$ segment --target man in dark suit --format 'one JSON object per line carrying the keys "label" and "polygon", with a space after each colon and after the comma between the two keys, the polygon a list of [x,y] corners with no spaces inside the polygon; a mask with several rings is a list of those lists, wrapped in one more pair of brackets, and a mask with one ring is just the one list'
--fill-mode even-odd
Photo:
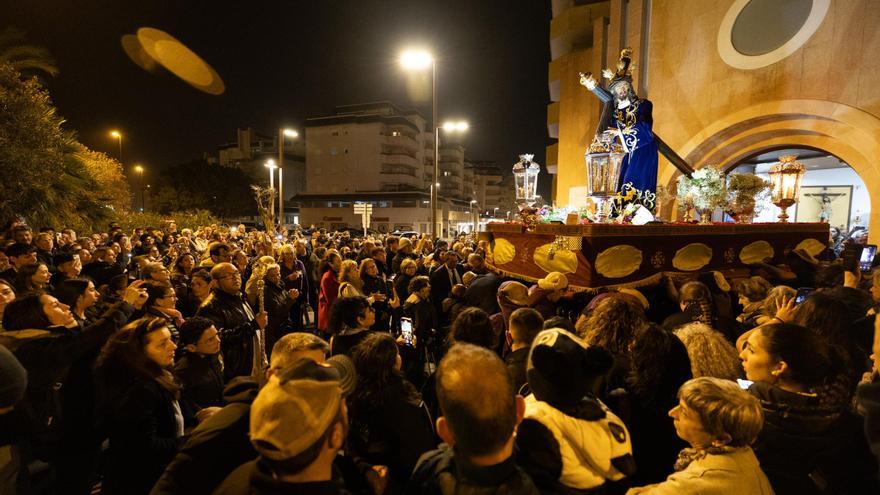
{"label": "man in dark suit", "polygon": [[457,284],[462,284],[462,275],[464,271],[463,267],[458,264],[459,259],[457,254],[453,251],[446,251],[443,255],[443,265],[439,266],[430,276],[431,294],[432,301],[441,320],[441,325],[445,325],[452,322],[445,321],[442,310],[442,306],[443,300],[449,296],[453,287]]}

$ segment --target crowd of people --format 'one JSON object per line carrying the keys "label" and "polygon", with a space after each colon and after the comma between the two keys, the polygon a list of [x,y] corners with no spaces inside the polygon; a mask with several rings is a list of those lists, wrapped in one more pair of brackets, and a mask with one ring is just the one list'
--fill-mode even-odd
{"label": "crowd of people", "polygon": [[447,240],[389,235],[360,237],[321,229],[282,231],[276,235],[244,227],[210,226],[179,230],[173,222],[128,232],[112,224],[108,231],[80,237],[70,229],[33,228],[19,221],[8,223],[0,234],[0,493],[43,494],[491,494],[877,494],[880,444],[880,272],[846,271],[832,249],[815,257],[799,249],[787,254],[784,263],[759,262],[737,276],[715,272],[665,275],[660,284],[580,291],[559,271],[532,282],[508,277],[493,267],[489,242],[464,235]]}

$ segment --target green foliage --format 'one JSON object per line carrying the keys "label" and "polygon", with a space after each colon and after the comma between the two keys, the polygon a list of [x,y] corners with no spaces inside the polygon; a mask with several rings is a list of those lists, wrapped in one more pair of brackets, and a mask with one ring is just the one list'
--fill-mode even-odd
{"label": "green foliage", "polygon": [[177,224],[178,230],[185,228],[195,229],[201,226],[207,226],[221,223],[221,220],[216,217],[206,210],[191,210],[189,211],[178,211],[165,215],[155,212],[127,212],[114,216],[111,221],[117,223],[125,231],[129,232],[138,227],[151,227],[162,228],[168,221],[172,220]]}
{"label": "green foliage", "polygon": [[23,44],[24,38],[24,32],[19,29],[10,26],[0,32],[0,64],[7,64],[20,73],[27,75],[45,74],[56,77],[59,71],[53,59],[45,48]]}
{"label": "green foliage", "polygon": [[32,226],[70,227],[81,230],[89,230],[105,223],[114,213],[123,211],[127,208],[129,192],[119,163],[103,154],[93,152],[77,141],[73,133],[62,129],[63,119],[52,105],[48,94],[34,78],[23,81],[19,72],[8,64],[0,64],[0,199],[0,219],[5,220],[21,214]]}
{"label": "green foliage", "polygon": [[223,218],[245,214],[251,214],[256,210],[250,187],[253,180],[248,174],[236,168],[209,164],[204,160],[195,160],[188,163],[171,167],[161,171],[152,199],[153,208],[163,214],[168,214],[175,210],[189,210],[200,209],[207,210],[219,217]]}

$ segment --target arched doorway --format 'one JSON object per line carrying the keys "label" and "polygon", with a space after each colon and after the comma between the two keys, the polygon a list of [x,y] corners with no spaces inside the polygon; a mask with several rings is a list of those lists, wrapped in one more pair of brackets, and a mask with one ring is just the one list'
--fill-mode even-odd
{"label": "arched doorway", "polygon": [[[676,150],[696,169],[710,163],[726,170],[752,157],[783,148],[819,150],[838,158],[850,166],[862,180],[869,197],[868,218],[863,220],[868,225],[872,242],[880,238],[880,159],[880,118],[854,107],[822,100],[777,100],[754,105],[728,115],[703,129]],[[671,186],[679,174],[675,168],[667,164],[661,169],[658,183]]]}
{"label": "arched doorway", "polygon": [[[724,172],[752,173],[769,180],[768,172],[770,168],[782,155],[796,155],[806,169],[797,204],[789,209],[788,213],[793,221],[806,222],[826,221],[833,227],[843,232],[849,232],[861,228],[866,228],[870,213],[870,195],[864,182],[857,172],[841,159],[821,149],[785,146],[756,153],[728,167]],[[760,211],[754,221],[759,222],[773,222],[778,217],[779,209],[772,204],[769,198],[763,198],[758,205]]]}

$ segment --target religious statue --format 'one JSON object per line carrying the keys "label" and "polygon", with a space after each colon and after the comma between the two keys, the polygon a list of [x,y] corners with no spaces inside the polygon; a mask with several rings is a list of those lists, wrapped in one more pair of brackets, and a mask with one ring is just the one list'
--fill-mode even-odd
{"label": "religious statue", "polygon": [[831,193],[824,192],[817,194],[806,194],[804,195],[810,197],[819,204],[818,218],[820,222],[831,223],[833,212],[832,203],[838,196],[845,196],[841,193]]}
{"label": "religious statue", "polygon": [[652,101],[637,97],[632,84],[632,48],[625,48],[621,53],[615,72],[609,69],[603,70],[603,77],[609,81],[606,89],[601,87],[591,73],[580,73],[580,83],[596,95],[604,104],[597,132],[597,136],[607,129],[613,129],[617,134],[626,154],[621,169],[618,190],[625,184],[630,183],[635,190],[655,192],[657,183],[658,157],[658,144],[653,133]]}

